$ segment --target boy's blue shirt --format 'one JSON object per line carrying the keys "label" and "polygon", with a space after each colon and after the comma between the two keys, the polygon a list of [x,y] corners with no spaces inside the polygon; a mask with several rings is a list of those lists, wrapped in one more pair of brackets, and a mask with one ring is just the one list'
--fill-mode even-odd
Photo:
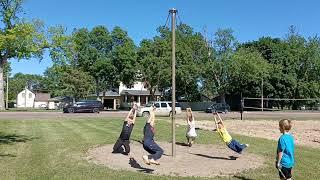
{"label": "boy's blue shirt", "polygon": [[291,168],[293,167],[295,163],[294,156],[294,139],[292,135],[288,133],[284,133],[286,134],[281,135],[279,139],[278,144],[277,153],[279,152],[283,152],[282,158],[280,163],[281,163],[282,166],[287,168]]}

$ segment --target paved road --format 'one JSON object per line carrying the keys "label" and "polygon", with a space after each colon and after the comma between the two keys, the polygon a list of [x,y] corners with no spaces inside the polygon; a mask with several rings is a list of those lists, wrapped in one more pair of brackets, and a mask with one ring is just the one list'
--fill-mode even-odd
{"label": "paved road", "polygon": [[[128,111],[115,111],[105,112],[105,111],[98,114],[90,113],[77,113],[71,114],[59,112],[0,112],[0,120],[9,120],[13,119],[17,120],[24,119],[22,120],[43,119],[55,119],[57,120],[81,118],[106,118],[125,117]],[[287,118],[297,120],[320,120],[320,112],[244,112],[243,118],[247,120],[278,120],[283,118]],[[194,112],[195,117],[199,120],[208,120],[212,118],[212,116],[210,113],[198,112]],[[240,120],[240,112],[231,112],[226,114],[220,114],[225,119],[235,119]],[[177,115],[177,118],[185,118],[185,113],[180,114],[182,115]]]}

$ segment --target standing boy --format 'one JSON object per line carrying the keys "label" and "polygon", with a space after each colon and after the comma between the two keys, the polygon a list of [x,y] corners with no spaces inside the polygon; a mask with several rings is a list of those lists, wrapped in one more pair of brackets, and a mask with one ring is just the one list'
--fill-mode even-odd
{"label": "standing boy", "polygon": [[280,178],[282,180],[291,180],[292,176],[291,171],[295,163],[294,158],[294,150],[295,148],[294,143],[294,139],[292,135],[288,132],[290,131],[292,126],[291,122],[292,121],[287,119],[283,119],[279,121],[279,129],[282,134],[279,139],[278,142],[277,152],[276,161],[276,168],[278,169]]}

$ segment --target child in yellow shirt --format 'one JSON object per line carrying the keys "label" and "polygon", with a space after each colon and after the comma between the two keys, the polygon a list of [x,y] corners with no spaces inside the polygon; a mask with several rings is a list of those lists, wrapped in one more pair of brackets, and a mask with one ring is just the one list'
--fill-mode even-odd
{"label": "child in yellow shirt", "polygon": [[[221,118],[217,112],[213,112],[213,114],[216,126],[216,129],[222,139],[230,149],[240,154],[241,154],[243,150],[249,146],[248,144],[241,144],[236,140],[231,137],[223,123],[222,119]],[[219,121],[217,121],[216,116],[216,114],[219,118]]]}

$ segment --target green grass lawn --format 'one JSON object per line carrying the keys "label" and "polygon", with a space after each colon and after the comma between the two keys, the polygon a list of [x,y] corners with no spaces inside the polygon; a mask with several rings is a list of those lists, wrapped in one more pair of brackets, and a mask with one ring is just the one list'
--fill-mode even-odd
{"label": "green grass lawn", "polygon": [[[117,171],[101,166],[90,163],[83,159],[87,150],[91,147],[100,144],[113,144],[118,137],[122,126],[122,121],[119,119],[99,119],[85,119],[81,120],[67,119],[62,121],[52,120],[17,120],[0,121],[0,179],[138,179],[173,179],[173,177],[159,176],[153,176],[140,173],[125,171]],[[276,142],[259,138],[234,135],[234,138],[250,144],[249,152],[258,154],[264,157],[267,161],[265,166],[259,169],[247,171],[236,175],[232,177],[218,177],[213,179],[278,179],[277,172],[274,167],[274,159],[276,148]],[[318,171],[320,168],[319,157],[320,149],[315,149],[298,146],[296,149],[296,166],[293,172],[295,179],[320,179],[320,174]],[[206,144],[217,144],[225,146],[214,132],[199,130],[198,135],[197,143]],[[169,141],[170,137],[170,124],[160,120],[157,125],[157,130],[156,139],[160,141]],[[144,119],[138,119],[131,138],[139,140],[142,138],[142,130],[144,123]],[[185,140],[185,127],[181,126],[177,128],[177,141],[181,142]],[[174,179],[197,179],[195,178],[180,178],[174,177]]]}

